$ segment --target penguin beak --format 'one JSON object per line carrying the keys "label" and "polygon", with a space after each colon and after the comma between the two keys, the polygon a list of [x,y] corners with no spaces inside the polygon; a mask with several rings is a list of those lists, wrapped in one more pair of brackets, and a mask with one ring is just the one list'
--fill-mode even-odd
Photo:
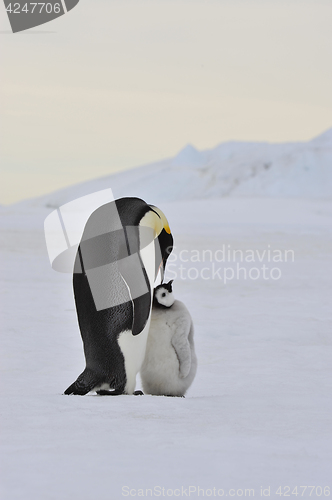
{"label": "penguin beak", "polygon": [[171,234],[171,232],[167,219],[164,223],[164,227],[163,225],[165,231],[166,231],[167,234]]}
{"label": "penguin beak", "polygon": [[156,234],[158,241],[159,245],[157,262],[155,263],[160,267],[156,267],[156,277],[159,270],[160,272],[163,283],[166,264],[169,255],[172,251],[173,247],[173,237],[167,220],[163,212],[158,208],[151,204],[150,206],[152,213],[156,214],[158,218],[155,227]]}

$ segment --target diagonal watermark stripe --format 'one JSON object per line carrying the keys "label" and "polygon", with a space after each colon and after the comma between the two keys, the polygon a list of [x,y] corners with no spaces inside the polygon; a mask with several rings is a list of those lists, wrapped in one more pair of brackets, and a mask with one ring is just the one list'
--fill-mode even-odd
{"label": "diagonal watermark stripe", "polygon": [[119,305],[150,293],[150,286],[147,274],[142,261],[142,255],[147,255],[156,276],[163,258],[159,242],[154,228],[147,226],[123,226],[118,211],[111,188],[79,198],[56,209],[46,218],[44,224],[46,242],[50,263],[55,271],[69,273],[86,275],[97,311]]}
{"label": "diagonal watermark stripe", "polygon": [[79,0],[48,0],[44,2],[35,2],[23,0],[9,1],[11,0],[4,0],[5,7],[11,26],[13,33],[16,33],[22,31],[44,24],[57,18],[65,14],[72,9],[78,4]]}

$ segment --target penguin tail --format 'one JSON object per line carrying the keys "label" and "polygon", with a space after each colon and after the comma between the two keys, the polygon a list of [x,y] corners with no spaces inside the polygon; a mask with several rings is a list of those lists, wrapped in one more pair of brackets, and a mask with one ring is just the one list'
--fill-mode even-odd
{"label": "penguin tail", "polygon": [[72,395],[70,394],[79,395],[84,395],[91,391],[95,387],[100,383],[100,378],[90,369],[86,368],[79,376],[76,381],[67,388],[64,393],[66,395]]}

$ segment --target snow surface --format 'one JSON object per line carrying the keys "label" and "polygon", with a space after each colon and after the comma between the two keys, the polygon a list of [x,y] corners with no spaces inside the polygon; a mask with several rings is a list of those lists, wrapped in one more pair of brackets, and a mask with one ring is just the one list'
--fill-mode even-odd
{"label": "snow surface", "polygon": [[[325,186],[318,193],[318,180],[307,200],[300,188],[289,200],[275,197],[282,185],[275,174],[275,189],[257,177],[257,191],[268,185],[271,197],[229,197],[189,200],[196,195],[196,179],[179,202],[186,167],[183,156],[176,166],[179,184],[175,195],[157,185],[157,178],[163,171],[167,189],[169,162],[118,175],[113,194],[117,196],[128,180],[130,195],[136,181],[139,196],[144,182],[151,182],[147,203],[158,203],[169,219],[176,246],[166,277],[172,279],[182,263],[183,280],[178,276],[174,283],[174,295],[186,304],[194,319],[196,350],[199,364],[196,378],[185,399],[148,396],[100,397],[92,394],[84,397],[64,396],[63,391],[84,368],[84,359],[74,305],[70,274],[55,273],[49,265],[43,233],[43,221],[55,204],[81,195],[89,186],[79,186],[0,210],[1,244],[1,448],[1,500],[115,500],[123,498],[122,487],[129,486],[138,497],[140,489],[164,487],[164,497],[182,486],[187,496],[189,486],[205,489],[223,488],[227,497],[232,495],[229,489],[255,489],[255,497],[261,497],[260,489],[271,487],[270,498],[282,498],[275,493],[279,486],[295,486],[310,485],[331,487],[331,360],[332,348],[330,299],[331,295],[332,201],[325,198]],[[194,249],[202,261],[203,250],[211,250],[214,257],[224,244],[226,248],[266,252],[263,262],[241,263],[247,267],[280,267],[281,279],[233,280],[226,283],[220,279],[188,279],[189,268],[210,273],[213,265],[222,269],[237,265],[229,262],[183,262]],[[298,160],[291,167],[301,186],[305,185],[306,171],[300,169],[300,158],[324,158],[319,166],[309,163],[317,178],[328,170],[331,130],[326,140],[322,137],[308,144],[283,146],[280,155],[276,145],[252,145],[253,157],[265,148],[280,159],[279,171],[287,154]],[[267,248],[294,251],[295,261],[268,263]],[[237,158],[250,149],[250,144],[244,145],[242,154],[234,143],[213,150],[227,159],[233,147]],[[200,167],[196,152],[189,148],[189,158]],[[223,184],[218,180],[210,188],[221,194]],[[104,183],[98,180],[90,183],[90,192]],[[207,187],[203,198],[212,196]],[[169,195],[167,202],[160,201],[163,195]],[[302,498],[310,498],[308,489]]]}

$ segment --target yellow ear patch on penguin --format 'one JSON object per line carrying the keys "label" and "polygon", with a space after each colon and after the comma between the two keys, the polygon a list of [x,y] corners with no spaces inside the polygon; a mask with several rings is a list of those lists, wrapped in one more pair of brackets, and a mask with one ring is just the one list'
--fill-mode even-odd
{"label": "yellow ear patch on penguin", "polygon": [[148,211],[141,220],[139,224],[141,226],[148,227],[153,229],[155,233],[155,237],[159,236],[163,228],[162,220],[161,219],[154,211]]}
{"label": "yellow ear patch on penguin", "polygon": [[156,206],[150,205],[151,209],[155,211],[159,216],[161,220],[162,224],[162,229],[166,229],[164,230],[169,234],[171,234],[171,230],[170,229],[169,224],[166,217],[162,211],[158,208]]}

